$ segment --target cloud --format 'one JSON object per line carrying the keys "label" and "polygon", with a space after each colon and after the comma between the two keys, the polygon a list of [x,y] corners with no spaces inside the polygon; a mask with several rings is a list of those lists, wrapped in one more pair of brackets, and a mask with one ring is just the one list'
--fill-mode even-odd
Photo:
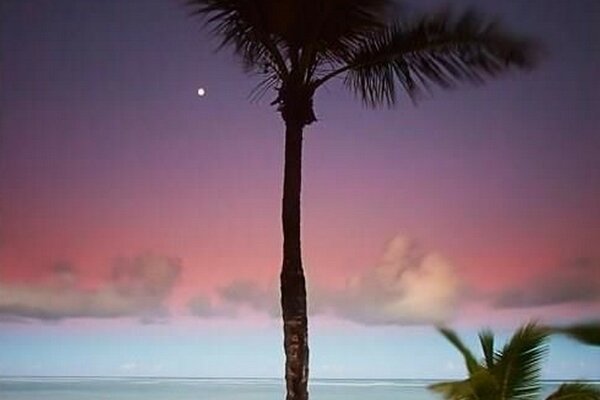
{"label": "cloud", "polygon": [[423,251],[415,241],[403,236],[397,236],[388,245],[378,264],[361,275],[350,280],[345,288],[324,296],[324,308],[330,308],[333,313],[344,318],[360,323],[371,325],[391,324],[402,325],[436,323],[444,321],[450,317],[456,306],[461,285],[452,265],[437,253]]}
{"label": "cloud", "polygon": [[[393,324],[402,325],[436,323],[446,320],[452,313],[457,303],[459,290],[461,286],[452,266],[446,260],[436,253],[423,251],[414,240],[398,235],[388,245],[378,264],[361,275],[351,278],[343,289],[331,290],[319,285],[309,284],[309,307],[311,314],[326,313],[362,324],[373,325]],[[252,281],[235,281],[218,291],[218,296],[221,302],[235,308],[246,307],[276,316],[280,315],[277,286],[272,284],[265,288]],[[192,313],[198,316],[219,316],[219,311],[205,301],[198,306],[192,302],[190,306]]]}
{"label": "cloud", "polygon": [[208,318],[219,317],[233,317],[239,315],[239,310],[245,308],[261,312],[266,312],[272,316],[279,316],[278,295],[274,285],[264,288],[254,282],[245,280],[234,280],[234,281],[219,289],[217,293],[217,302],[213,301],[204,295],[198,295],[191,299],[188,305],[188,309],[193,316]]}
{"label": "cloud", "polygon": [[180,259],[146,254],[131,259],[127,258],[118,259],[113,266],[110,279],[97,289],[86,289],[78,286],[78,277],[75,269],[69,263],[60,263],[55,266],[48,281],[35,284],[0,284],[0,316],[4,317],[55,320],[67,318],[104,318],[138,316],[147,318],[158,317],[166,313],[163,302],[169,294],[180,273],[181,265]]}
{"label": "cloud", "polygon": [[279,300],[279,296],[277,288],[275,284],[271,284],[266,289],[252,282],[248,281],[237,280],[219,290],[219,294],[222,299],[230,304],[246,306],[257,311],[265,311],[272,316],[280,316]]}
{"label": "cloud", "polygon": [[577,258],[562,265],[556,270],[547,272],[522,287],[508,289],[495,297],[493,304],[496,308],[518,308],[537,307],[571,303],[593,302],[600,300],[600,261],[592,258]]}
{"label": "cloud", "polygon": [[212,302],[205,295],[198,295],[191,300],[188,304],[188,309],[193,316],[208,318],[217,317],[233,317],[237,315],[237,311],[236,308],[228,304],[221,304],[217,305]]}

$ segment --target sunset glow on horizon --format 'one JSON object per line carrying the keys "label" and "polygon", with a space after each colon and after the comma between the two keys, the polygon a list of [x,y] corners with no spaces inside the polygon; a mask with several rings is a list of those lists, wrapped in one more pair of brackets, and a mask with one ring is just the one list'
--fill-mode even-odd
{"label": "sunset glow on horizon", "polygon": [[[0,12],[0,375],[193,376],[280,376],[283,363],[278,301],[281,242],[280,212],[284,130],[269,93],[257,102],[248,99],[256,82],[228,52],[214,53],[216,44],[177,2],[161,0],[84,2],[76,0],[6,1]],[[458,355],[432,327],[441,323],[453,326],[475,344],[478,329],[491,326],[504,338],[517,326],[532,319],[558,325],[600,318],[600,89],[597,77],[600,3],[593,1],[474,1],[460,0],[456,8],[475,5],[498,17],[512,29],[540,39],[547,53],[538,70],[511,75],[482,86],[435,92],[415,107],[407,97],[395,109],[368,110],[336,83],[316,96],[318,122],[306,128],[302,198],[303,257],[308,276],[312,375],[319,377],[366,377],[431,378],[462,376],[465,370]],[[554,337],[544,377],[600,379],[600,352]],[[444,3],[430,0],[418,5],[426,10]]]}

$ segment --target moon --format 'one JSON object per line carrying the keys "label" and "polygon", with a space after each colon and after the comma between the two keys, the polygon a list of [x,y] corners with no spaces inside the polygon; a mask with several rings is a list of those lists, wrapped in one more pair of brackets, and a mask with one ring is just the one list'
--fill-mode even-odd
{"label": "moon", "polygon": [[202,97],[206,94],[206,90],[202,87],[197,90],[197,92],[198,96]]}

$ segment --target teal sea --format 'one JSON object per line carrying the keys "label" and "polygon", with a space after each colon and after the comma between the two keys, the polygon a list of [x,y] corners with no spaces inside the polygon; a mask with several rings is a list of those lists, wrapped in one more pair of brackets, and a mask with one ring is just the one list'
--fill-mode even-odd
{"label": "teal sea", "polygon": [[[277,379],[217,378],[98,378],[76,377],[0,377],[0,399],[5,400],[189,400],[280,400],[284,398],[282,381]],[[426,387],[434,381],[409,379],[313,379],[310,388],[311,400],[362,400],[366,399],[387,400],[437,400],[437,396],[429,392]],[[561,383],[557,381],[545,381],[543,390],[547,395]],[[600,382],[589,382],[595,384]]]}

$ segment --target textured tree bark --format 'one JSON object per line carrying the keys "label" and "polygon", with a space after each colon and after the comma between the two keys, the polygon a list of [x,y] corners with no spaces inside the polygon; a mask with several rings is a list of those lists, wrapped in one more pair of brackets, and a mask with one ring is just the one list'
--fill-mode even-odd
{"label": "textured tree bark", "polygon": [[309,356],[308,341],[307,308],[305,279],[301,256],[300,213],[301,174],[302,152],[302,136],[303,124],[290,121],[286,121],[284,176],[282,208],[283,246],[283,263],[280,277],[281,303],[284,329],[285,373],[287,400],[308,400],[308,366]]}

